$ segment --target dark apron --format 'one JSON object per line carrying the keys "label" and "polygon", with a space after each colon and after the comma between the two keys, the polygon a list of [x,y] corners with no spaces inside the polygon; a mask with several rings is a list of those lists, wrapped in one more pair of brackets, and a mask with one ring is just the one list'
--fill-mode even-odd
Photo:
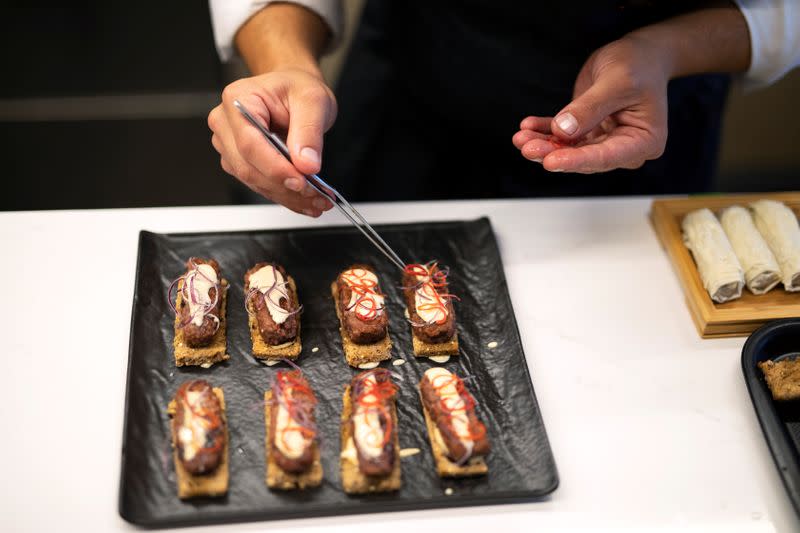
{"label": "dark apron", "polygon": [[643,0],[613,1],[530,2],[507,0],[394,1],[368,0],[337,88],[339,118],[325,139],[322,173],[350,199],[358,201],[675,193],[709,191],[714,176],[723,106],[729,82],[727,75],[699,76],[672,81],[669,86],[669,135],[665,155],[635,171],[620,170],[594,175],[548,173],[538,164],[525,160],[510,141],[522,118],[531,115],[552,116],[571,101],[573,86],[580,68],[593,51],[634,29],[687,10],[684,1],[660,2]]}

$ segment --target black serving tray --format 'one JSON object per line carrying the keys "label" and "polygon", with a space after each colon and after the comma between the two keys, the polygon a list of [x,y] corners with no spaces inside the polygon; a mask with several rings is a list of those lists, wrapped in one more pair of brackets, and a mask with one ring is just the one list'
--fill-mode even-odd
{"label": "black serving tray", "polygon": [[[488,476],[458,480],[441,480],[436,474],[416,386],[423,372],[435,363],[414,358],[399,287],[400,273],[353,227],[337,227],[193,234],[159,234],[141,231],[132,315],[119,500],[119,514],[130,523],[150,527],[158,527],[507,503],[540,499],[557,488],[558,476],[524,356],[495,237],[488,219],[378,226],[378,231],[406,261],[436,260],[451,267],[451,292],[462,297],[456,308],[461,354],[444,365],[461,376],[473,376],[466,383],[478,402],[479,415],[487,426],[492,445]],[[421,453],[402,459],[403,488],[397,493],[352,497],[342,492],[339,471],[339,420],[343,390],[355,372],[344,361],[330,285],[340,271],[355,262],[372,263],[380,278],[387,300],[394,359],[405,358],[405,365],[382,364],[402,377],[398,399],[400,448],[421,448]],[[298,361],[317,394],[324,481],[319,489],[290,492],[269,491],[265,484],[263,394],[272,375],[286,364],[268,367],[253,359],[243,300],[243,275],[254,263],[273,259],[283,264],[296,281],[304,311],[301,318],[303,351]],[[227,497],[184,502],[177,499],[166,406],[182,381],[202,377],[224,390],[230,434],[230,483]],[[184,272],[184,261],[192,255],[217,258],[228,281],[228,361],[210,368],[175,367],[172,353],[173,319],[165,295],[172,280]]]}
{"label": "black serving tray", "polygon": [[773,401],[771,393],[758,363],[770,359],[775,360],[790,357],[800,357],[800,317],[769,322],[754,332],[745,343],[742,353],[742,366],[746,383],[761,427],[779,472],[796,512],[800,516],[800,401],[780,402]]}

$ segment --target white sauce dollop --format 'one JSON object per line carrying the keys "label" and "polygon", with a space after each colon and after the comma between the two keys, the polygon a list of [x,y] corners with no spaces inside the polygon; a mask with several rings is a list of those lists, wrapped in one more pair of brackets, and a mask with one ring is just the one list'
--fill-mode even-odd
{"label": "white sauce dollop", "polygon": [[421,452],[420,448],[404,448],[399,451],[399,455],[402,459],[403,458],[409,457],[417,454]]}

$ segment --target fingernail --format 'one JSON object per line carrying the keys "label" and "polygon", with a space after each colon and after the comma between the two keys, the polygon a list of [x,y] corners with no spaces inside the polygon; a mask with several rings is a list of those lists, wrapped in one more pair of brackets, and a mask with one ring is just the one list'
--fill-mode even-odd
{"label": "fingernail", "polygon": [[310,147],[303,147],[300,151],[300,156],[305,159],[310,163],[316,164],[320,164],[320,157],[317,151]]}
{"label": "fingernail", "polygon": [[576,119],[572,114],[567,112],[560,115],[555,118],[555,120],[559,128],[566,134],[571,135],[577,131],[578,127],[578,123]]}
{"label": "fingernail", "polygon": [[284,186],[288,189],[296,192],[300,192],[303,188],[304,184],[299,179],[293,178],[289,178],[284,181]]}
{"label": "fingernail", "polygon": [[315,198],[312,203],[314,207],[315,207],[320,210],[325,210],[327,207],[327,203],[324,199],[320,198]]}
{"label": "fingernail", "polygon": [[533,158],[535,159],[531,159],[531,161],[538,163],[542,163],[543,159],[541,158]]}
{"label": "fingernail", "polygon": [[306,209],[302,212],[306,215],[312,217],[317,217],[320,215],[317,212],[310,209]]}
{"label": "fingernail", "polygon": [[564,172],[564,169],[557,168],[555,169],[550,169],[550,172]]}

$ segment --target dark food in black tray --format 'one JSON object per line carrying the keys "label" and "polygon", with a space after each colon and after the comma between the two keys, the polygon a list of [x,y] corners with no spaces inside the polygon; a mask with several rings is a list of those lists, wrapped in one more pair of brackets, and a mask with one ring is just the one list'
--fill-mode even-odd
{"label": "dark food in black tray", "polygon": [[[443,366],[468,380],[494,448],[487,458],[489,476],[442,480],[437,474],[416,385],[433,362],[411,356],[411,332],[406,321],[399,272],[354,227],[188,234],[141,233],[132,316],[120,486],[120,513],[126,520],[151,527],[205,524],[532,501],[554,490],[559,480],[526,364],[495,238],[487,218],[474,221],[378,226],[378,230],[400,255],[411,260],[434,257],[451,267],[450,290],[462,298],[458,311],[461,353]],[[352,497],[343,492],[339,469],[342,392],[357,371],[343,361],[341,340],[330,285],[342,268],[356,263],[371,263],[381,280],[389,310],[389,334],[396,347],[391,357],[407,359],[403,365],[382,364],[403,379],[396,379],[400,449],[419,448],[422,452],[401,459],[404,483],[398,492]],[[264,482],[265,464],[263,395],[276,371],[288,369],[285,364],[268,368],[253,357],[244,300],[244,274],[255,262],[277,257],[302,287],[303,350],[297,361],[318,397],[316,413],[324,478],[320,487],[299,491],[271,491]],[[230,485],[225,498],[182,501],[175,497],[175,477],[171,467],[169,421],[164,408],[182,382],[195,378],[207,379],[224,390],[230,437],[229,453]],[[223,265],[232,285],[227,292],[229,360],[211,368],[175,367],[168,357],[172,335],[171,313],[163,295],[186,257],[211,255]],[[494,349],[485,348],[491,342],[499,343]]]}
{"label": "dark food in black tray", "polygon": [[[403,290],[410,322],[416,336],[422,341],[430,344],[443,343],[451,340],[456,332],[455,312],[452,301],[453,295],[449,294],[447,280],[448,270],[441,270],[436,262],[429,264],[417,264],[407,265],[403,275]],[[422,301],[422,305],[431,316],[421,317],[417,310],[417,303],[418,293]]]}
{"label": "dark food in black tray", "polygon": [[[258,327],[258,331],[262,339],[266,344],[274,346],[289,342],[297,337],[299,320],[298,311],[300,307],[288,285],[288,276],[283,266],[273,263],[259,262],[245,273],[245,283],[248,290],[246,298],[246,304],[250,312],[254,313]],[[260,272],[265,267],[271,271],[271,279],[275,281],[265,293],[255,287],[252,278]],[[279,324],[274,320],[270,311],[270,303],[277,307]]]}
{"label": "dark food in black tray", "polygon": [[221,389],[212,387],[206,380],[198,379],[184,382],[178,389],[167,408],[167,412],[172,419],[170,425],[177,491],[177,496],[181,499],[222,496],[227,492],[229,480],[228,455],[228,434],[223,393]]}
{"label": "dark food in black tray", "polygon": [[184,383],[177,391],[175,397],[175,413],[172,420],[178,459],[186,471],[193,475],[206,474],[216,469],[221,461],[224,444],[224,425],[221,406],[209,383],[203,380],[192,380]]}
{"label": "dark food in black tray", "polygon": [[[176,310],[178,315],[186,344],[192,348],[206,347],[210,344],[220,326],[220,310],[222,299],[220,283],[220,266],[215,260],[192,257],[187,262],[187,270],[177,285],[183,296]],[[195,310],[191,310],[191,302],[193,298],[198,298],[199,304]],[[201,264],[213,271],[213,276],[209,276],[202,270]],[[193,290],[198,294],[190,295]]]}
{"label": "dark food in black tray", "polygon": [[463,380],[455,374],[442,367],[434,367],[427,370],[419,383],[419,390],[428,428],[428,433],[440,476],[457,476],[486,474],[487,469],[484,459],[491,449],[485,425],[476,416],[476,401],[466,388]]}
{"label": "dark food in black tray", "polygon": [[191,257],[186,261],[184,274],[171,282],[165,292],[168,305],[171,309],[173,321],[173,353],[176,366],[200,365],[207,368],[214,364],[228,359],[226,329],[227,280],[221,277],[221,269],[216,260]]}
{"label": "dark food in black tray", "polygon": [[350,339],[354,344],[369,344],[377,342],[386,337],[388,330],[388,319],[385,310],[379,282],[375,279],[372,267],[361,264],[355,264],[340,273],[336,281],[339,294],[339,311],[343,319],[343,325]]}
{"label": "dark food in black tray", "polygon": [[[316,431],[316,424],[314,418],[314,409],[316,399],[308,383],[298,370],[288,372],[279,372],[272,388],[272,396],[269,434],[273,445],[271,449],[276,464],[286,472],[299,473],[307,470],[313,462]],[[287,411],[287,422],[284,427],[278,427],[280,409]],[[301,449],[300,453],[292,454],[293,447]],[[299,441],[295,446],[293,441]],[[282,441],[286,446],[281,446]]]}
{"label": "dark food in black tray", "polygon": [[312,388],[300,370],[279,371],[272,377],[270,390],[265,393],[265,404],[264,408],[266,432],[266,442],[265,451],[267,464],[266,481],[269,488],[282,490],[305,489],[318,486],[321,482],[323,477],[318,438],[318,430],[315,414],[317,399]]}
{"label": "dark food in black tray", "polygon": [[751,334],[742,349],[742,367],[747,387],[763,433],[768,444],[777,468],[796,512],[800,515],[800,400],[782,401],[774,401],[764,374],[759,367],[760,363],[768,361],[781,362],[800,358],[800,318],[771,321]]}
{"label": "dark food in black tray", "polygon": [[[387,476],[392,472],[395,462],[400,460],[396,456],[399,450],[395,449],[393,437],[395,432],[399,431],[393,418],[396,388],[392,382],[390,372],[385,369],[375,369],[358,374],[352,381],[350,387],[350,397],[351,413],[346,422],[353,437],[353,444],[356,452],[358,471],[365,476]],[[371,455],[369,451],[374,449],[377,453]]]}

